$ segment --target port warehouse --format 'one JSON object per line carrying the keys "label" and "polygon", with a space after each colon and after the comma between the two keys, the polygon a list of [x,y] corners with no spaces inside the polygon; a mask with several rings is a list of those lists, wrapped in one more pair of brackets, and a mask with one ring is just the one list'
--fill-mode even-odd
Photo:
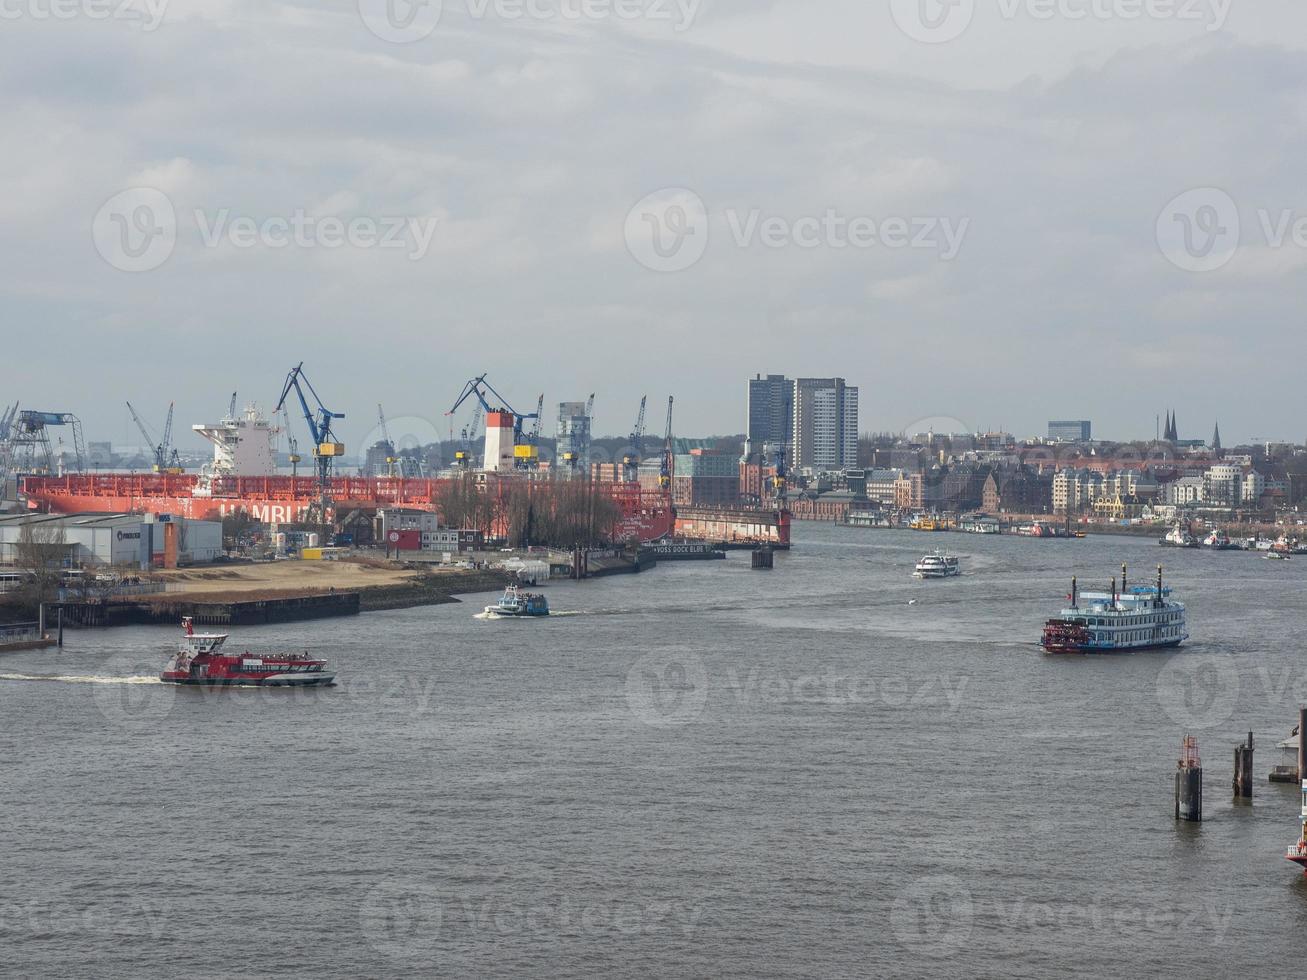
{"label": "port warehouse", "polygon": [[28,513],[0,516],[0,564],[13,565],[20,561],[25,528],[30,529],[29,540],[39,543],[43,552],[50,554],[49,548],[60,552],[59,562],[66,567],[88,566],[149,568],[161,564],[193,564],[213,561],[222,555],[222,528],[220,522],[167,517],[151,514],[48,514]]}

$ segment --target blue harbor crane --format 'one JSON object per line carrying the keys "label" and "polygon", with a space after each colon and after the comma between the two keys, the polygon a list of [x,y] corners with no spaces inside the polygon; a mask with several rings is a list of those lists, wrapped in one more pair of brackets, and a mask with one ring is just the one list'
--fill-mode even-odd
{"label": "blue harbor crane", "polygon": [[533,424],[526,438],[527,453],[525,457],[520,456],[515,458],[515,466],[522,469],[533,469],[538,467],[539,457],[538,445],[543,414],[544,394],[542,393],[538,398]]}
{"label": "blue harbor crane", "polygon": [[[530,420],[539,420],[543,404],[543,395],[535,413],[523,414],[516,411],[508,402],[486,379],[487,375],[483,374],[468,381],[456,401],[446,415],[454,415],[468,398],[475,396],[482,410],[487,413],[504,412],[514,416],[514,447],[529,446],[523,434],[524,423]],[[498,409],[488,401],[487,394],[498,401]]]}
{"label": "blue harbor crane", "polygon": [[[345,418],[344,414],[333,412],[327,409],[303,371],[303,361],[289,372],[274,413],[281,411],[291,391],[295,392],[313,440],[312,454],[315,460],[321,499],[321,519],[325,524],[332,462],[344,454],[345,446],[337,441],[332,429],[333,420]],[[314,405],[310,405],[305,389],[312,398]]]}
{"label": "blue harbor crane", "polygon": [[86,458],[80,420],[71,413],[54,413],[25,410],[18,411],[16,405],[14,411],[7,413],[7,435],[0,448],[0,492],[10,474],[53,474],[63,466],[64,460],[62,454],[58,461],[50,440],[49,429],[53,427],[65,427],[71,432],[74,472],[84,472]]}

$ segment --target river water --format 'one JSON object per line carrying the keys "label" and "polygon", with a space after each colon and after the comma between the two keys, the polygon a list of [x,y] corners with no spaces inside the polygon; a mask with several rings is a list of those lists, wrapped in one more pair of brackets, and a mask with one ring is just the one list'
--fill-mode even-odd
{"label": "river water", "polygon": [[[184,691],[152,682],[175,642],[175,630],[149,627],[69,634],[65,649],[0,656],[0,800],[5,842],[0,888],[0,974],[7,976],[705,976],[1155,976],[1298,975],[1307,925],[1307,881],[1282,855],[1299,830],[1297,790],[1264,781],[1307,693],[1302,633],[1307,558],[1275,563],[1251,554],[1164,551],[1151,541],[1123,538],[1047,541],[796,525],[796,548],[768,572],[751,571],[746,553],[718,563],[666,564],[647,574],[548,586],[554,617],[541,622],[484,621],[472,615],[492,597],[342,620],[240,630],[231,644],[309,648],[339,669],[339,686],[321,691]],[[1129,561],[1133,581],[1148,582],[1159,559],[1188,610],[1191,641],[1178,652],[1106,658],[1047,658],[1036,645],[1043,619],[1060,608],[1072,574],[1095,587]],[[1205,823],[1176,825],[1171,780],[1183,733],[1197,734],[1205,763]],[[1250,807],[1231,801],[1232,746],[1256,732],[1256,799]],[[922,583],[909,577],[917,556],[939,545],[962,554],[962,578]]]}

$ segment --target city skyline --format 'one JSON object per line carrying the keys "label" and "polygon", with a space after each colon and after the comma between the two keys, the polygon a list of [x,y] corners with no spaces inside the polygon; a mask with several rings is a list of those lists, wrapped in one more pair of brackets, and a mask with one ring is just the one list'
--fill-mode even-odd
{"label": "city skyline", "polygon": [[[1095,442],[1148,442],[1159,432],[1169,409],[1149,413],[1147,433],[1141,420],[1133,436],[1104,430],[1093,414],[1048,414],[1025,430],[1009,425],[985,425],[957,428],[965,419],[945,414],[898,413],[913,416],[906,424],[894,425],[884,407],[871,402],[872,416],[869,420],[866,394],[859,399],[859,435],[914,435],[934,430],[937,434],[978,434],[988,432],[1008,432],[1020,441],[1046,438],[1050,419],[1076,418],[1092,422]],[[80,418],[88,442],[111,442],[115,448],[144,448],[144,443],[123,401],[112,407],[117,416],[110,424],[103,416],[85,415],[63,403],[54,407],[46,402],[20,402],[23,408],[68,410]],[[450,440],[450,418],[438,412],[426,416],[397,410],[399,402],[384,404],[391,437],[397,445],[426,444]],[[1301,444],[1305,436],[1286,432],[1282,438],[1258,428],[1254,438],[1236,435],[1224,416],[1207,420],[1191,417],[1181,408],[1176,411],[1181,441],[1209,441],[1218,425],[1224,446],[1263,444],[1267,442]],[[736,397],[742,406],[735,426],[713,427],[690,415],[695,396],[675,395],[675,434],[691,438],[723,438],[749,435],[747,396]],[[214,410],[188,419],[183,407],[197,399],[177,399],[173,444],[184,452],[208,451],[210,444],[190,430],[193,424],[212,423],[225,414],[231,395],[230,390]],[[346,415],[338,430],[345,435],[348,456],[362,456],[372,444],[382,439],[374,398],[362,420]],[[639,407],[639,396],[634,397],[629,420],[606,423],[603,404],[597,394],[592,439],[627,438]],[[646,440],[661,440],[666,396],[651,392],[646,417]],[[542,436],[552,439],[557,420],[552,417],[561,401],[585,402],[585,396],[552,402],[547,392]],[[133,401],[149,425],[158,429],[168,405]],[[470,419],[472,410],[466,407],[455,417],[454,438]],[[294,413],[291,422],[293,434],[300,440],[306,437],[303,419]],[[536,397],[513,401],[519,411],[535,410]],[[0,398],[12,406],[17,388],[8,388]],[[253,399],[268,414],[275,398]],[[853,377],[845,379],[851,387],[862,388]],[[240,407],[250,401],[237,392]],[[731,387],[739,396],[739,380]]]}

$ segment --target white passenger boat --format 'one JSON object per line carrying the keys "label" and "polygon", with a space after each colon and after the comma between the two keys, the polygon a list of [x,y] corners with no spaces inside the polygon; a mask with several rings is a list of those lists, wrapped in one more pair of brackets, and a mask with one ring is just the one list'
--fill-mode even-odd
{"label": "white passenger boat", "polygon": [[924,556],[917,564],[913,574],[915,578],[924,579],[944,578],[960,575],[959,559],[955,556],[937,552],[931,555]]}

